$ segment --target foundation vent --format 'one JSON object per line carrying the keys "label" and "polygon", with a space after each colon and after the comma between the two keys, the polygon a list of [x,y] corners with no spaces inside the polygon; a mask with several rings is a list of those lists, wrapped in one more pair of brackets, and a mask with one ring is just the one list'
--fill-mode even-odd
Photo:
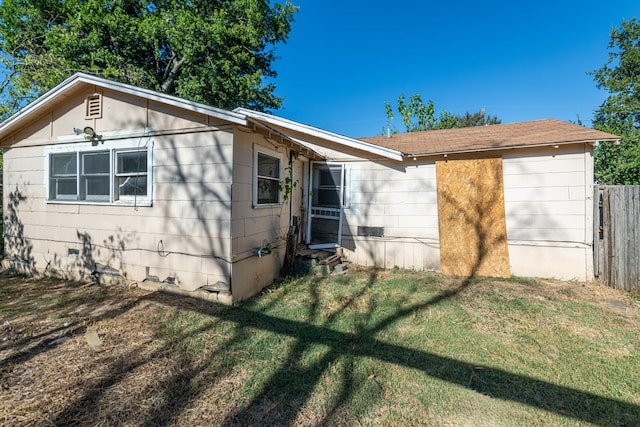
{"label": "foundation vent", "polygon": [[384,237],[384,227],[357,226],[357,235],[359,236],[372,237]]}
{"label": "foundation vent", "polygon": [[102,93],[96,93],[91,95],[86,98],[86,119],[102,118]]}

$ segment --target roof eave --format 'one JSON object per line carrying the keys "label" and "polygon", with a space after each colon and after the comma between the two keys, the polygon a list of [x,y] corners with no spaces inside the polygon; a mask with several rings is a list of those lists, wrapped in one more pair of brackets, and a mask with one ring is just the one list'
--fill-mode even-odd
{"label": "roof eave", "polygon": [[616,139],[608,139],[586,140],[569,141],[537,144],[515,145],[500,147],[491,147],[479,149],[455,150],[443,150],[435,152],[423,153],[402,153],[406,157],[426,157],[444,155],[465,154],[481,152],[496,151],[502,151],[506,150],[530,148],[550,147],[563,145],[582,144],[589,144],[596,145],[605,142],[611,142],[617,144],[620,142],[620,138]]}
{"label": "roof eave", "polygon": [[164,104],[173,106],[220,119],[235,124],[246,126],[247,121],[244,115],[229,111],[186,100],[173,96],[129,85],[82,73],[76,73],[17,112],[0,125],[0,137],[15,125],[28,118],[47,105],[67,90],[79,84],[89,84],[144,98]]}
{"label": "roof eave", "polygon": [[142,97],[165,104],[181,108],[187,109],[191,111],[222,119],[238,125],[247,125],[246,116],[230,111],[200,103],[183,99],[178,97],[147,89],[141,88],[88,75],[81,73],[78,74],[80,81],[91,84],[95,83],[101,86],[117,90],[121,92]]}
{"label": "roof eave", "polygon": [[304,142],[292,137],[269,126],[257,120],[250,118],[247,119],[249,126],[255,126],[281,138],[283,141],[287,141],[289,145],[293,145],[299,147],[303,154],[313,159],[325,159],[325,156],[317,152],[310,147],[307,146]]}
{"label": "roof eave", "polygon": [[349,147],[394,160],[402,161],[404,157],[402,152],[348,137],[303,124],[279,117],[242,108],[236,108],[234,112],[245,114],[250,118],[268,123],[272,125],[281,126],[290,130],[298,132]]}

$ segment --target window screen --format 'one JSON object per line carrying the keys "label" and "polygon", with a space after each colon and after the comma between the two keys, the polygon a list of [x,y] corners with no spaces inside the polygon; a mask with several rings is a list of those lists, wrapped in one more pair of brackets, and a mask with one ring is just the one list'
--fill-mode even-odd
{"label": "window screen", "polygon": [[280,169],[280,159],[259,152],[257,155],[257,159],[256,172],[257,170],[256,182],[257,204],[274,204],[279,203]]}
{"label": "window screen", "polygon": [[48,200],[55,201],[69,201],[111,203],[123,200],[127,203],[150,203],[150,171],[149,150],[145,148],[141,149],[113,149],[98,151],[76,151],[60,153],[56,152],[49,154],[49,189]]}
{"label": "window screen", "polygon": [[343,169],[342,165],[318,165],[314,166],[313,187],[313,205],[317,207],[338,208],[341,206],[340,193],[341,195],[341,181],[343,186],[342,191],[343,197],[342,206],[347,206],[347,181],[346,176],[342,178]]}
{"label": "window screen", "polygon": [[145,149],[144,151],[138,151],[118,152],[116,155],[116,181],[118,197],[139,196],[146,196],[148,192],[147,177],[147,153]]}
{"label": "window screen", "polygon": [[81,153],[82,164],[81,179],[81,199],[91,201],[91,200],[100,201],[108,201],[110,194],[110,156],[108,151],[102,152]]}
{"label": "window screen", "polygon": [[50,172],[49,197],[53,200],[77,200],[77,153],[73,153],[55,154],[50,157]]}

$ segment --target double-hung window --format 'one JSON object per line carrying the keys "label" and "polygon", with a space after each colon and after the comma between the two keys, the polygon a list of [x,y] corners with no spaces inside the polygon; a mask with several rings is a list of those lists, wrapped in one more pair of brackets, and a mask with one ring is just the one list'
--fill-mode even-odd
{"label": "double-hung window", "polygon": [[80,189],[79,200],[106,202],[110,201],[110,151],[99,151],[95,152],[79,153],[80,163]]}
{"label": "double-hung window", "polygon": [[280,188],[282,176],[282,155],[276,152],[256,145],[254,146],[253,191],[253,206],[264,206],[280,204]]}
{"label": "double-hung window", "polygon": [[77,200],[77,153],[74,152],[70,153],[53,154],[49,155],[50,163],[49,171],[50,173],[49,182],[49,199],[58,200]]}
{"label": "double-hung window", "polygon": [[47,196],[49,202],[76,202],[122,204],[137,204],[146,205],[151,204],[151,143],[139,148],[127,141],[100,144],[100,150],[90,144],[77,144],[67,147],[53,147],[47,152],[48,190]]}
{"label": "double-hung window", "polygon": [[116,159],[115,165],[116,187],[117,196],[121,199],[130,198],[142,195],[146,196],[148,193],[148,154],[146,150],[142,151],[136,150],[134,151],[120,151],[115,153]]}

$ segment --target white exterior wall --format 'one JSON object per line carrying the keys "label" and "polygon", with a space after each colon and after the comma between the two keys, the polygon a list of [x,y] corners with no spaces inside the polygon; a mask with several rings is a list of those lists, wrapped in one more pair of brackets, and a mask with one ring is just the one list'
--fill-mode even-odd
{"label": "white exterior wall", "polygon": [[[103,90],[103,117],[85,120],[84,99],[99,89],[88,85],[76,87],[25,127],[4,138],[4,208],[6,252],[15,264],[27,270],[54,271],[73,277],[88,275],[97,263],[111,267],[130,280],[144,280],[149,274],[162,280],[170,278],[187,291],[220,281],[231,284],[234,300],[248,298],[277,277],[284,258],[284,244],[290,216],[289,203],[267,207],[252,206],[254,147],[259,146],[282,154],[282,169],[288,167],[289,151],[275,135],[269,139],[249,129],[215,122],[209,117],[111,90]],[[505,206],[511,270],[514,275],[585,279],[592,279],[592,193],[593,163],[591,147],[582,143],[569,146],[507,150],[493,153],[503,155]],[[344,211],[343,254],[353,262],[364,265],[439,271],[440,265],[435,158],[395,161],[296,134],[308,147],[332,160],[348,163],[349,205]],[[82,203],[52,203],[46,201],[47,149],[85,142],[71,132],[90,125],[99,133],[115,139],[114,133],[153,131],[153,197],[151,206],[123,206]],[[293,215],[300,215],[305,211],[301,184],[293,193]],[[384,227],[384,237],[359,237],[358,226]],[[275,249],[270,256],[257,258],[254,251],[265,239]],[[298,183],[308,182],[303,176],[304,162],[294,161],[294,177]],[[79,250],[79,256],[70,256],[69,250]]]}
{"label": "white exterior wall", "polygon": [[[593,163],[591,147],[585,144],[567,146],[511,150],[500,153],[503,157],[505,208],[509,253],[512,275],[584,280],[592,279],[592,197]],[[405,159],[403,163],[388,161],[348,162],[351,169],[351,205],[345,212],[345,224],[343,232],[343,254],[352,262],[363,265],[390,268],[397,267],[424,270],[440,270],[440,263],[435,161]],[[384,227],[384,237],[359,237],[356,230],[358,225]]]}
{"label": "white exterior wall", "polygon": [[522,276],[534,276],[564,279],[591,280],[593,276],[593,256],[592,252],[593,232],[593,160],[591,146],[576,145],[512,151],[503,153],[503,164],[507,231],[512,274]]}
{"label": "white exterior wall", "polygon": [[[402,163],[391,161],[349,162],[349,206],[345,211],[343,234],[343,254],[351,261],[361,265],[391,268],[396,267],[423,270],[436,270],[440,269],[438,222],[435,165],[434,161],[406,161]],[[370,237],[358,236],[358,226],[384,227],[384,237]]]}
{"label": "white exterior wall", "polygon": [[[171,278],[182,288],[189,290],[220,281],[230,283],[231,247],[231,189],[233,153],[233,134],[231,130],[209,130],[205,132],[189,132],[209,125],[207,117],[148,103],[127,95],[104,93],[103,119],[84,120],[84,97],[95,89],[87,88],[86,93],[81,93],[57,106],[56,113],[46,114],[28,129],[17,132],[10,141],[13,145],[4,151],[4,185],[5,241],[8,256],[21,268],[42,272],[49,271],[71,278],[86,277],[96,263],[116,269],[126,279],[140,281],[151,275],[163,280]],[[124,133],[141,129],[168,130],[183,129],[179,133],[153,136],[152,206],[122,206],[85,203],[63,203],[47,202],[45,191],[47,179],[47,147],[72,146],[78,142],[67,142],[73,127],[93,126],[98,134],[116,131]],[[79,251],[79,256],[68,255],[71,248]]]}
{"label": "white exterior wall", "polygon": [[[277,153],[281,158],[282,175],[283,179],[288,175],[289,159],[289,149],[276,141],[270,140],[259,134],[236,129],[234,140],[234,158],[232,204],[231,208],[232,222],[232,247],[233,259],[231,288],[234,300],[242,300],[254,295],[278,277],[284,260],[286,245],[286,235],[288,231],[290,206],[289,201],[282,200],[281,205],[253,207],[253,171],[254,151],[256,147],[261,147]],[[301,216],[302,192],[302,162],[294,160],[294,181],[299,182],[292,194],[294,216]],[[260,247],[265,239],[272,247],[272,254],[261,257],[256,256],[255,249]]]}

